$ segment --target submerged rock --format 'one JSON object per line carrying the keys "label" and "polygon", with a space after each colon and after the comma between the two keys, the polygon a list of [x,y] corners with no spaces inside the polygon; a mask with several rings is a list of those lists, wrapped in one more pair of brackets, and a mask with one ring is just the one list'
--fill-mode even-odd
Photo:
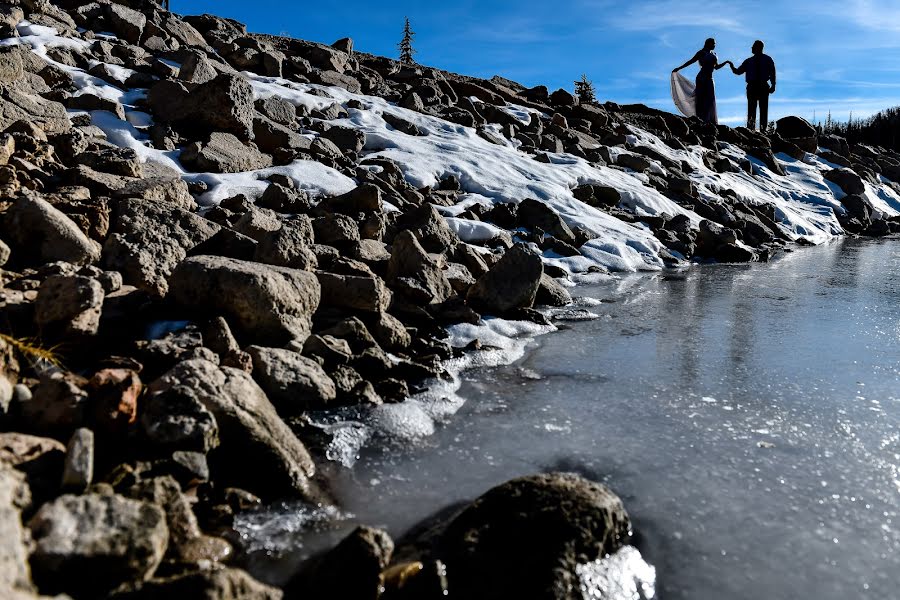
{"label": "submerged rock", "polygon": [[614,552],[627,543],[631,535],[631,522],[620,499],[606,487],[573,474],[551,473],[517,479],[496,487],[474,502],[452,521],[439,540],[437,553],[447,564],[450,587],[453,594],[472,600],[503,598],[528,598],[536,600],[580,600],[581,596],[576,571],[577,566]]}

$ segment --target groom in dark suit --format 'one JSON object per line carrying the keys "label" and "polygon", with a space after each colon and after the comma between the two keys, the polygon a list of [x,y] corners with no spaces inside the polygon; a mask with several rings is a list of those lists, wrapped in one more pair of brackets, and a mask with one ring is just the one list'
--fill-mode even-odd
{"label": "groom in dark suit", "polygon": [[752,47],[753,56],[744,61],[740,67],[736,68],[732,65],[733,72],[737,75],[745,75],[747,84],[748,114],[747,126],[750,130],[755,129],[757,106],[760,114],[760,130],[765,133],[768,123],[768,109],[769,95],[775,92],[776,84],[776,70],[774,61],[771,57],[763,53],[764,45],[762,41],[757,40]]}

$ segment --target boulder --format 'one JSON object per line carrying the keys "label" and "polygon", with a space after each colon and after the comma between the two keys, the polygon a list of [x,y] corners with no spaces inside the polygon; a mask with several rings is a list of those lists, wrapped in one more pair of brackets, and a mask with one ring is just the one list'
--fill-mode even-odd
{"label": "boulder", "polygon": [[221,230],[220,226],[197,215],[168,204],[144,200],[124,200],[119,205],[118,216],[103,250],[103,263],[107,268],[121,272],[125,282],[157,296],[163,296],[168,292],[169,286],[167,281],[173,270],[193,248],[210,239]]}
{"label": "boulder", "polygon": [[847,209],[848,214],[852,217],[857,219],[865,226],[871,224],[872,219],[875,209],[871,202],[863,196],[858,194],[849,194],[840,200],[841,204]]}
{"label": "boulder", "polygon": [[369,321],[368,328],[379,345],[386,350],[392,352],[402,352],[408,348],[412,343],[412,338],[409,332],[402,322],[387,312],[381,312],[376,315]]}
{"label": "boulder", "polygon": [[290,350],[252,346],[246,349],[253,359],[255,378],[282,416],[296,416],[308,410],[315,410],[324,408],[334,401],[336,396],[335,384],[318,363]]}
{"label": "boulder", "polygon": [[738,241],[737,233],[732,229],[723,226],[715,222],[707,220],[703,220],[700,224],[699,229],[699,239],[706,252],[713,250],[721,245],[734,244]]}
{"label": "boulder", "polygon": [[113,32],[126,41],[131,44],[138,44],[140,40],[147,22],[145,15],[138,11],[123,5],[124,4],[111,3],[106,5],[107,11],[107,19]]}
{"label": "boulder", "polygon": [[297,111],[295,106],[289,102],[276,96],[271,96],[255,100],[255,106],[258,112],[274,122],[289,127],[294,126],[297,116]]}
{"label": "boulder", "polygon": [[293,128],[275,122],[265,117],[256,117],[254,121],[254,139],[257,146],[264,152],[275,153],[280,150],[309,150],[312,146],[312,141],[298,133]]}
{"label": "boulder", "polygon": [[460,241],[456,233],[450,229],[446,221],[432,204],[426,204],[405,214],[398,222],[398,226],[415,234],[421,245],[427,252],[438,253],[448,253],[454,250]]}
{"label": "boulder", "polygon": [[865,194],[865,186],[863,181],[859,174],[848,168],[842,168],[829,171],[824,174],[825,179],[836,184],[848,195],[858,195]]}
{"label": "boulder", "polygon": [[549,95],[549,101],[551,105],[555,107],[568,106],[575,106],[577,102],[576,98],[569,92],[563,89],[559,89]]}
{"label": "boulder", "polygon": [[538,228],[560,240],[570,243],[575,242],[575,236],[571,229],[563,220],[560,215],[545,203],[532,199],[526,199],[519,203],[517,215],[519,225],[531,229]]}
{"label": "boulder", "polygon": [[199,256],[187,259],[178,266],[169,280],[170,296],[177,304],[194,310],[222,314],[246,339],[259,339],[271,342],[304,341],[310,332],[312,315],[320,305],[321,289],[315,275],[306,271],[272,266],[215,256]]}
{"label": "boulder", "polygon": [[4,240],[11,244],[15,257],[27,264],[41,265],[47,262],[63,261],[75,264],[88,264],[96,261],[100,255],[100,248],[98,244],[87,237],[72,220],[45,200],[35,195],[22,195],[12,204],[4,216]]}
{"label": "boulder", "polygon": [[807,120],[794,116],[788,116],[780,119],[776,123],[776,129],[777,133],[806,152],[815,153],[818,148],[818,138],[816,129]]}
{"label": "boulder", "polygon": [[795,116],[787,116],[780,119],[776,122],[776,127],[779,134],[787,139],[805,138],[814,137],[817,135],[815,127],[803,118]]}
{"label": "boulder", "polygon": [[120,199],[135,198],[155,202],[167,203],[187,211],[192,211],[196,209],[197,205],[190,193],[186,182],[179,177],[169,177],[157,176],[131,180],[126,183],[124,187],[114,192],[113,196]]}
{"label": "boulder", "polygon": [[283,591],[259,582],[243,570],[223,567],[213,567],[203,570],[154,579],[143,583],[133,584],[117,590],[109,596],[109,600],[156,600],[160,598],[183,599],[194,598],[208,600],[283,600]]}
{"label": "boulder", "polygon": [[92,336],[97,334],[105,295],[102,285],[95,279],[89,277],[56,275],[45,279],[39,289],[35,309],[35,321],[44,336],[49,339],[82,336]]}
{"label": "boulder", "polygon": [[412,301],[420,305],[439,304],[445,301],[453,295],[453,288],[434,259],[426,253],[414,234],[409,231],[403,231],[394,238],[387,273],[387,280],[392,289],[401,293]]}
{"label": "boulder", "polygon": [[121,120],[125,120],[125,112],[123,107],[118,101],[102,97],[89,93],[83,93],[69,99],[66,104],[69,109],[89,111],[107,111],[113,114]]}
{"label": "boulder", "polygon": [[373,274],[361,276],[342,275],[318,270],[316,274],[322,290],[322,303],[326,306],[373,313],[380,313],[388,309],[392,298],[391,293],[381,278]]}
{"label": "boulder", "polygon": [[213,132],[205,143],[194,143],[187,146],[181,154],[180,159],[185,166],[196,172],[229,173],[237,173],[262,169],[272,166],[272,157],[261,152],[253,146],[244,143],[231,133],[221,132]]}
{"label": "boulder", "polygon": [[31,560],[34,579],[43,593],[69,592],[79,596],[91,597],[101,595],[124,583],[150,579],[165,554],[169,536],[164,510],[152,504],[128,499],[121,496],[89,494],[83,496],[65,495],[43,506],[28,523],[35,545]]}
{"label": "boulder", "polygon": [[322,136],[334,143],[340,149],[344,152],[351,152],[358,153],[365,147],[366,139],[365,133],[357,129],[338,126],[333,126],[324,132]]}
{"label": "boulder", "polygon": [[268,499],[285,498],[299,498],[312,501],[320,500],[310,480],[315,475],[315,466],[306,449],[281,418],[263,391],[247,373],[227,367],[220,368],[207,360],[195,359],[181,363],[150,386],[150,396],[167,393],[174,388],[200,401],[215,417],[220,429],[221,445],[211,457],[211,467],[221,480]]}
{"label": "boulder", "polygon": [[314,270],[317,266],[317,258],[309,248],[312,236],[312,225],[308,218],[304,216],[299,219],[286,222],[276,231],[268,232],[259,236],[254,258],[256,262],[277,266],[310,271]]}
{"label": "boulder", "polygon": [[250,83],[241,75],[224,73],[212,80],[197,87],[189,93],[182,85],[169,81],[163,81],[153,86],[148,93],[148,101],[153,114],[161,121],[170,123],[177,128],[188,133],[209,133],[213,132],[230,133],[245,141],[253,138],[254,96]]}
{"label": "boulder", "polygon": [[363,184],[351,191],[339,196],[323,200],[320,205],[329,210],[342,213],[349,215],[355,215],[361,212],[367,213],[372,212],[379,213],[383,211],[383,202],[380,188],[371,184]]}
{"label": "boulder", "polygon": [[544,272],[541,278],[540,285],[537,292],[535,300],[536,305],[559,307],[566,306],[572,302],[572,298],[568,290],[554,279]]}
{"label": "boulder", "polygon": [[46,99],[39,95],[27,93],[27,86],[19,86],[14,84],[0,85],[0,131],[4,131],[11,125],[20,121],[31,122],[46,133],[51,134],[65,133],[71,130],[71,122],[64,106],[60,103]]}
{"label": "boulder", "polygon": [[629,541],[631,534],[631,524],[621,500],[605,486],[568,473],[550,473],[517,479],[494,488],[475,501],[450,523],[438,542],[438,555],[446,564],[452,594],[472,600],[500,598],[528,598],[538,600],[580,600],[581,596],[576,570],[578,565],[600,559],[616,551]]}
{"label": "boulder", "polygon": [[533,306],[543,275],[543,264],[540,257],[530,252],[522,245],[516,245],[505,253],[499,262],[495,265],[470,288],[467,299],[474,308],[500,315],[519,308],[528,308]]}
{"label": "boulder", "polygon": [[351,218],[342,214],[330,214],[313,220],[312,224],[315,235],[315,240],[317,244],[337,245],[361,240],[358,227],[355,221]]}
{"label": "boulder", "polygon": [[640,155],[623,152],[614,157],[616,164],[622,167],[638,172],[644,172],[650,169],[651,163],[649,159]]}
{"label": "boulder", "polygon": [[384,581],[382,573],[390,564],[394,548],[394,543],[386,532],[368,527],[359,527],[334,548],[305,568],[287,588],[291,597],[304,598],[344,598],[358,600],[376,600],[381,597]]}
{"label": "boulder", "polygon": [[181,451],[206,453],[219,446],[219,428],[215,417],[191,389],[181,386],[175,385],[152,394],[145,395],[142,401],[142,409],[140,419],[140,428],[146,440],[162,452],[176,452]]}
{"label": "boulder", "polygon": [[282,227],[282,221],[278,214],[272,210],[268,209],[262,209],[252,205],[234,224],[234,229],[239,233],[258,241],[264,236],[270,233],[280,230]]}

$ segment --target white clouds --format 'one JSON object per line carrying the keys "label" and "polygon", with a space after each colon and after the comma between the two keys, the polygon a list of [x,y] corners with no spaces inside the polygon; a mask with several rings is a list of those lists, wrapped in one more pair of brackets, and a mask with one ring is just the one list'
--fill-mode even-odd
{"label": "white clouds", "polygon": [[676,28],[688,28],[709,30],[714,33],[724,31],[743,34],[746,30],[746,20],[742,18],[740,3],[705,2],[694,0],[654,0],[646,2],[632,2],[627,9],[619,9],[609,20],[610,25],[624,31],[649,31],[670,30]]}

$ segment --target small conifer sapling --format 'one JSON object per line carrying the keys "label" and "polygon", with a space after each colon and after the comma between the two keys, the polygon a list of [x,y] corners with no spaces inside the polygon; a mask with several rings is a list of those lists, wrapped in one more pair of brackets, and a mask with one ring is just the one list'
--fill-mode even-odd
{"label": "small conifer sapling", "polygon": [[412,29],[408,16],[405,20],[405,24],[403,32],[403,37],[401,41],[398,45],[400,52],[400,62],[404,64],[414,64],[415,62],[414,56],[417,52],[413,46],[413,41],[416,34]]}
{"label": "small conifer sapling", "polygon": [[586,74],[583,74],[580,80],[575,82],[575,90],[577,98],[581,104],[591,104],[596,102],[596,95],[595,88],[592,82],[587,78]]}

